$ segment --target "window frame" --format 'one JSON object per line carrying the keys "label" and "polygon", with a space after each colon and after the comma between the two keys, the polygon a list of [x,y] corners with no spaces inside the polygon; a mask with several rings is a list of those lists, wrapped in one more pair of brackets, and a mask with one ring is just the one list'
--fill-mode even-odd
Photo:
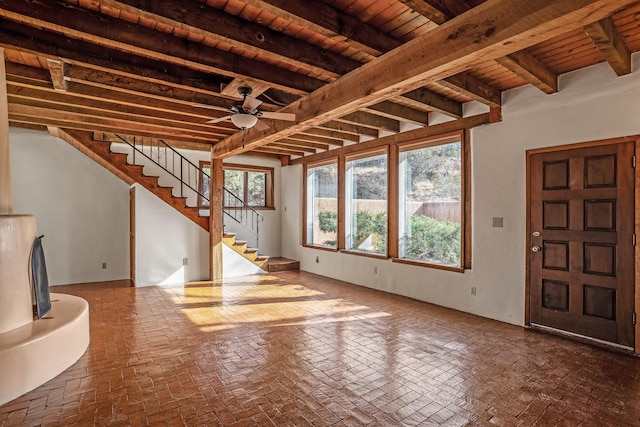
{"label": "window frame", "polygon": [[[432,268],[460,272],[471,267],[470,250],[470,243],[467,239],[470,234],[470,164],[468,139],[465,131],[459,131],[427,138],[417,141],[409,141],[397,144],[396,149],[397,154],[396,163],[397,170],[396,174],[397,180],[396,187],[397,201],[395,205],[395,223],[394,228],[396,232],[395,247],[396,251],[391,261],[405,264],[423,266]],[[399,257],[400,241],[399,218],[401,209],[400,204],[405,202],[399,198],[401,181],[399,174],[399,165],[401,153],[444,145],[453,143],[460,143],[460,162],[461,170],[460,183],[461,187],[460,194],[460,224],[460,254],[459,265],[455,266],[429,261],[408,259]]]}
{"label": "window frame", "polygon": [[[342,210],[344,219],[342,222],[342,233],[344,237],[342,242],[342,246],[339,248],[340,252],[384,259],[389,258],[389,249],[391,243],[389,239],[389,229],[391,212],[389,200],[390,196],[390,162],[389,147],[385,146],[371,149],[366,149],[346,155],[341,158],[341,162],[343,165],[344,172],[342,175],[343,179],[342,194]],[[347,221],[351,221],[351,218],[347,218],[347,205],[348,201],[346,192],[347,186],[347,163],[368,158],[378,157],[379,156],[386,156],[387,177],[386,200],[387,207],[386,214],[387,218],[386,237],[387,241],[384,253],[380,253],[348,248],[347,247]]]}
{"label": "window frame", "polygon": [[[340,247],[341,235],[344,234],[339,231],[343,228],[341,224],[343,216],[343,210],[340,209],[342,199],[340,189],[341,175],[340,160],[337,156],[317,162],[303,164],[303,178],[302,183],[303,195],[302,199],[303,203],[302,210],[302,246],[326,251],[337,252]],[[337,168],[337,201],[338,205],[337,214],[337,241],[335,247],[310,243],[308,241],[307,221],[308,217],[308,171],[311,169],[326,166],[332,164],[336,164]]]}
{"label": "window frame", "polygon": [[[301,161],[303,167],[302,246],[317,249],[382,259],[390,259],[394,262],[417,266],[463,273],[472,267],[471,216],[471,158],[470,129],[458,129],[435,135],[429,135],[422,137],[408,137],[403,140],[399,136],[389,137],[387,143],[382,142],[385,138],[373,142],[372,147],[359,150],[354,145],[335,150],[335,156],[328,157],[324,156],[314,161],[313,159]],[[461,181],[461,206],[460,267],[456,266],[403,258],[399,258],[399,220],[400,204],[399,195],[400,191],[399,162],[401,152],[449,143],[460,141]],[[360,158],[372,157],[383,152],[387,154],[387,251],[385,255],[346,249],[345,208],[345,175],[346,162]],[[338,213],[337,248],[307,244],[307,179],[308,169],[337,162],[338,172]]]}
{"label": "window frame", "polygon": [[[243,172],[243,192],[242,199],[245,203],[248,199],[249,185],[248,187],[249,177],[249,173],[256,172],[265,174],[265,206],[256,206],[246,205],[255,210],[275,210],[274,199],[274,168],[265,166],[259,166],[230,163],[223,163],[223,171],[230,170]],[[210,161],[200,161],[199,166],[201,170],[208,167],[211,173]],[[202,208],[207,208],[210,206],[203,204],[204,201],[200,195],[198,195],[198,205]],[[199,189],[202,194],[204,179],[199,179]],[[223,209],[243,209],[240,207],[224,206]]]}

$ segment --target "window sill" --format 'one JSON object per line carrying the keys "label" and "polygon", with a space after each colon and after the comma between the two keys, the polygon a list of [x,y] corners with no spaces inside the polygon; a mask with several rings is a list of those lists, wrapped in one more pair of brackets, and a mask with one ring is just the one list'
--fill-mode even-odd
{"label": "window sill", "polygon": [[302,246],[306,248],[315,249],[333,252],[338,252],[337,248],[332,247],[328,246],[324,246],[309,244],[303,244]]}
{"label": "window sill", "polygon": [[413,260],[401,258],[392,258],[392,262],[422,267],[437,269],[455,272],[464,273],[465,269],[461,267],[451,266],[439,264],[423,261]]}
{"label": "window sill", "polygon": [[385,254],[379,254],[360,251],[343,249],[339,252],[342,253],[363,256],[373,258],[386,260],[389,257]]}

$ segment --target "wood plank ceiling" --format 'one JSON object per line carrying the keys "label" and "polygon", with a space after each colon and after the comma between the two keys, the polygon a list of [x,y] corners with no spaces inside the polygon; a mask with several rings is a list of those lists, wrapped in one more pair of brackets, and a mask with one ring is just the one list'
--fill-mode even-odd
{"label": "wood plank ceiling", "polygon": [[[430,126],[439,114],[462,121],[464,102],[479,101],[498,120],[502,91],[530,83],[549,95],[558,91],[558,75],[605,61],[620,76],[631,72],[630,54],[640,50],[640,2],[625,0],[557,0],[553,1],[483,0],[195,0],[165,1],[141,0],[0,0],[0,42],[6,60],[10,125],[33,128],[64,128],[162,139],[177,147],[209,150],[215,144],[214,152],[219,158],[244,151],[293,159],[413,128]],[[237,91],[240,86],[250,86],[263,111],[284,111],[296,114],[295,122],[264,120],[269,129],[241,131],[228,120],[210,124],[209,120],[230,114],[224,110],[240,99]]]}

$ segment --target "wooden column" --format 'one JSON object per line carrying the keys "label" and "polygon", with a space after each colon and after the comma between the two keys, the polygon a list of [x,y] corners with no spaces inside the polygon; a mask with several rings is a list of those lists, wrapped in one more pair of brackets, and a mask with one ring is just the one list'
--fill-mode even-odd
{"label": "wooden column", "polygon": [[223,183],[224,179],[223,164],[223,160],[214,158],[212,154],[211,163],[210,195],[210,276],[212,281],[221,280],[223,275],[223,234],[224,230],[223,225]]}
{"label": "wooden column", "polygon": [[4,54],[4,49],[0,47],[0,214],[13,214],[13,203],[11,179],[9,143],[9,129],[8,108],[7,93],[6,74]]}

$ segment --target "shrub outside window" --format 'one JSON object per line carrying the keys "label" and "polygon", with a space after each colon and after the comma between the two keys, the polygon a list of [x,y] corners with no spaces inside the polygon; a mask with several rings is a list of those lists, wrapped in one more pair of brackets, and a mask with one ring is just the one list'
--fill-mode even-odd
{"label": "shrub outside window", "polygon": [[424,145],[415,144],[400,148],[398,171],[399,178],[398,247],[399,258],[456,267],[461,267],[463,262],[461,254],[462,238],[463,193],[461,143],[459,138],[453,141],[450,139]]}
{"label": "shrub outside window", "polygon": [[345,239],[345,249],[383,255],[387,255],[387,200],[388,196],[387,169],[387,158],[386,151],[381,154],[367,153],[365,157],[351,157],[346,159],[345,168]]}

